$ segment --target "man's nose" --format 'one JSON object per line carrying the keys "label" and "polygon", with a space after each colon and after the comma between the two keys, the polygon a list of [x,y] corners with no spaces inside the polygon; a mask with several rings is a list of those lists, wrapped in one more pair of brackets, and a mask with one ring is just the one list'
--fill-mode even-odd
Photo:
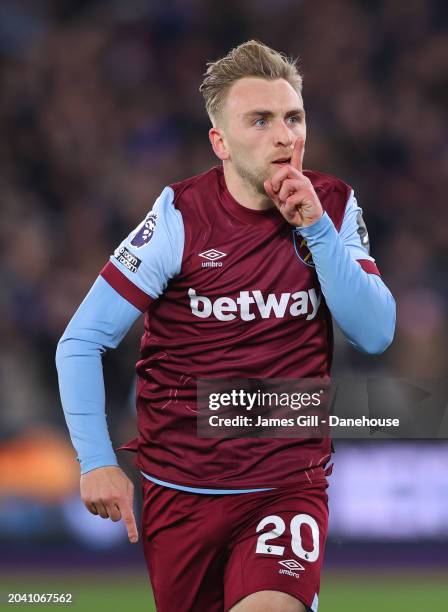
{"label": "man's nose", "polygon": [[292,147],[294,140],[294,135],[291,129],[282,121],[277,123],[274,134],[275,142],[276,146]]}

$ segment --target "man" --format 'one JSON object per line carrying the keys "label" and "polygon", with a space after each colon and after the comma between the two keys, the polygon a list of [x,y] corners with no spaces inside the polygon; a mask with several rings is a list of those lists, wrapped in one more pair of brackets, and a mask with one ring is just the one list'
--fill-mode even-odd
{"label": "man", "polygon": [[137,373],[138,438],[122,448],[136,450],[143,486],[142,537],[158,611],[316,611],[328,516],[326,491],[331,444],[328,439],[200,438],[196,435],[196,378],[283,378],[329,377],[332,354],[331,314],[354,347],[366,352],[381,353],[393,339],[396,306],[368,251],[368,235],[351,187],[334,177],[302,169],[306,131],[300,76],[293,62],[257,41],[248,41],[209,66],[201,89],[212,124],[209,135],[213,149],[223,165],[164,189],[144,221],[117,248],[73,318],[59,343],[57,359],[64,412],[81,466],[81,496],[91,513],[125,522],[131,543],[137,541],[132,485],[117,464],[106,426],[101,353],[117,346],[142,311],[146,314]]}

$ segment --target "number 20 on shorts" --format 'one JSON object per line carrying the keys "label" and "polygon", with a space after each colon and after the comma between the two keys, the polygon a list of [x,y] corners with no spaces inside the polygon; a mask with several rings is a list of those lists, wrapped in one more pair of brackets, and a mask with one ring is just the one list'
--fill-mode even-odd
{"label": "number 20 on shorts", "polygon": [[[298,514],[293,517],[290,524],[291,542],[291,547],[294,554],[301,559],[310,562],[315,562],[319,556],[319,528],[316,520],[309,515],[305,514]],[[286,526],[284,521],[279,515],[269,515],[261,520],[256,529],[257,533],[269,525],[274,525],[272,530],[261,533],[257,540],[256,553],[268,554],[280,556],[284,554],[285,547],[267,543],[274,539],[279,537],[285,532]],[[309,551],[304,549],[302,543],[301,529],[302,525],[308,525],[311,529],[313,548]]]}

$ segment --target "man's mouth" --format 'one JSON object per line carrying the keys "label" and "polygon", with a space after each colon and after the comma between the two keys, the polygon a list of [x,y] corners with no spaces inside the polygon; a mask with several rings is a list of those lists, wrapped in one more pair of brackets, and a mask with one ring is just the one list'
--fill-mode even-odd
{"label": "man's mouth", "polygon": [[289,164],[291,160],[291,157],[282,157],[277,159],[272,162],[273,163],[277,165],[282,165]]}

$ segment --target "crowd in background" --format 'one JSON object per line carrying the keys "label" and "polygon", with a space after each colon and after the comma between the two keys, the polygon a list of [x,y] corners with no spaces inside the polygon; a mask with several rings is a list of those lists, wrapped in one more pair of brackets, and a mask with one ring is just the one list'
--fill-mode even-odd
{"label": "crowd in background", "polygon": [[[2,340],[0,360],[0,427],[4,444],[26,427],[45,424],[63,427],[54,363],[55,346],[69,319],[115,247],[144,216],[165,185],[203,171],[216,163],[207,138],[209,123],[198,89],[207,61],[214,60],[239,43],[253,37],[296,58],[304,75],[304,98],[309,128],[304,166],[334,174],[353,185],[367,223],[373,255],[398,304],[397,336],[393,347],[381,358],[367,358],[354,351],[338,336],[336,365],[339,371],[379,371],[391,376],[438,378],[446,375],[448,350],[446,269],[448,236],[445,183],[448,170],[447,76],[448,72],[447,14],[443,3],[426,0],[275,0],[230,0],[223,2],[200,0],[105,1],[67,0],[3,0],[0,6],[0,264],[3,278],[0,289],[0,327]],[[109,420],[125,440],[123,428],[129,426],[133,365],[137,356],[140,321],[117,351],[105,357]]]}

